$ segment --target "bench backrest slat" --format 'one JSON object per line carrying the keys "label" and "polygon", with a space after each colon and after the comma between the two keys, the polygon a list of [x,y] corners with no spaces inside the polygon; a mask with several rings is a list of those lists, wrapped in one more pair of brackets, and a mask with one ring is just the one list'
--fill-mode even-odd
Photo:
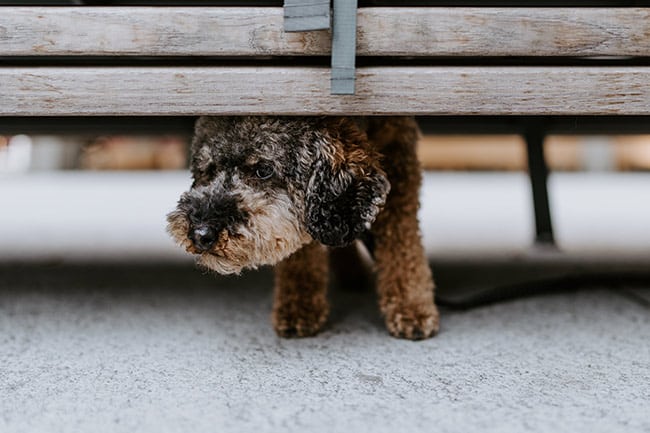
{"label": "bench backrest slat", "polygon": [[[110,56],[114,55],[167,56],[291,56],[329,55],[331,37],[327,31],[300,33],[283,33],[283,10],[276,7],[212,7],[190,8],[145,7],[0,7],[0,56]],[[423,8],[360,8],[358,14],[358,35],[357,52],[360,56],[650,56],[650,8],[458,8]]]}
{"label": "bench backrest slat", "polygon": [[288,114],[332,114],[506,115],[513,114],[544,115],[609,114],[650,115],[650,67],[369,67],[357,69],[357,95],[329,95],[329,68],[285,67],[76,67],[0,68],[0,116],[107,115]]}

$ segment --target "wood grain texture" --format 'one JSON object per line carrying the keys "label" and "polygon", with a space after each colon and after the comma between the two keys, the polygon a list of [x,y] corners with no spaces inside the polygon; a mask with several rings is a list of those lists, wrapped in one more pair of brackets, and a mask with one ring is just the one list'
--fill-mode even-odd
{"label": "wood grain texture", "polygon": [[[120,8],[116,7],[0,7],[0,56],[76,55],[219,56],[308,55],[328,55],[330,51],[330,35],[328,31],[289,33],[283,31],[283,8],[203,7],[199,8],[137,7]],[[399,55],[405,56],[650,56],[650,8],[484,8],[448,7],[444,8],[360,8],[358,14],[357,54],[363,56]]]}
{"label": "wood grain texture", "polygon": [[0,55],[88,55],[215,56],[230,55],[234,56],[257,55],[314,55],[329,52],[330,38],[328,31],[289,33],[283,31],[283,8],[223,8],[205,7],[195,8],[137,7],[0,7]]}
{"label": "wood grain texture", "polygon": [[329,95],[329,68],[275,67],[194,68],[186,67],[107,67],[90,68],[19,67],[0,69],[0,115],[187,115],[210,114],[367,114],[492,115],[635,114],[650,115],[650,67],[370,67],[357,69],[357,95]]}

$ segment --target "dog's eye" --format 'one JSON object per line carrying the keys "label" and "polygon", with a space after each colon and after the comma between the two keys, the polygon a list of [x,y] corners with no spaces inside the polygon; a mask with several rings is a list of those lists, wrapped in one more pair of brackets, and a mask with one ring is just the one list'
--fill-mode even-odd
{"label": "dog's eye", "polygon": [[274,173],[274,169],[271,165],[265,164],[261,164],[256,167],[255,174],[258,178],[262,180],[266,180],[272,177]]}

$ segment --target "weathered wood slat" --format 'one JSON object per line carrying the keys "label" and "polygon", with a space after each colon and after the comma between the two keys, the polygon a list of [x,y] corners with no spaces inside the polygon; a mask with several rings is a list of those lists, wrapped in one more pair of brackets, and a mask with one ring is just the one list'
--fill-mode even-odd
{"label": "weathered wood slat", "polygon": [[141,7],[116,8],[108,7],[77,8],[71,7],[23,7],[19,8],[2,8],[0,15],[0,55],[149,55],[153,56],[226,55],[238,56],[251,55],[317,55],[329,51],[329,31],[290,33],[283,32],[283,8],[187,8]]}
{"label": "weathered wood slat", "polygon": [[[1,7],[0,12],[0,56],[71,55],[230,56],[261,55],[327,55],[330,50],[330,36],[328,32],[287,33],[283,32],[283,12],[281,8],[228,8],[206,7],[196,8],[136,7],[122,8],[100,7],[75,8],[63,7]],[[650,56],[650,8],[449,8],[360,8],[358,18],[358,55],[456,56]]]}
{"label": "weathered wood slat", "polygon": [[172,67],[48,68],[19,67],[15,68],[0,68],[0,115],[8,116],[93,115],[184,115],[207,114],[397,114],[445,115],[450,114],[491,115],[640,114],[650,115],[650,67],[373,67],[357,69],[357,95],[329,95],[329,68],[275,67],[198,68]]}

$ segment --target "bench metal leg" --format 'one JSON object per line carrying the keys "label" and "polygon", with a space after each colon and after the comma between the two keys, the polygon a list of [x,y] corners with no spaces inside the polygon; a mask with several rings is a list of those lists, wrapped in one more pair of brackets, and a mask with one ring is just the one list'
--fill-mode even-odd
{"label": "bench metal leg", "polygon": [[535,241],[537,245],[551,246],[556,247],[550,210],[548,190],[547,183],[549,170],[544,157],[544,146],[545,132],[543,128],[537,127],[528,128],[524,134],[527,146],[528,166],[532,190],[536,230]]}

